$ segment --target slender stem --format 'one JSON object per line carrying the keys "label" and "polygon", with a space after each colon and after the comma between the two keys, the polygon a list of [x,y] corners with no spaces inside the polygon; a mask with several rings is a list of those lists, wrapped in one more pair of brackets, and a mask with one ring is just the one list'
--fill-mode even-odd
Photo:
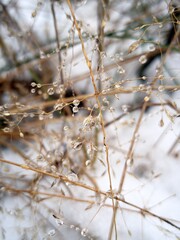
{"label": "slender stem", "polygon": [[60,49],[60,44],[58,30],[57,22],[54,6],[54,1],[52,0],[51,3],[51,9],[53,17],[54,29],[55,29],[56,39],[58,51],[58,57],[60,70],[60,74],[61,84],[64,84],[64,80],[62,66],[62,59]]}

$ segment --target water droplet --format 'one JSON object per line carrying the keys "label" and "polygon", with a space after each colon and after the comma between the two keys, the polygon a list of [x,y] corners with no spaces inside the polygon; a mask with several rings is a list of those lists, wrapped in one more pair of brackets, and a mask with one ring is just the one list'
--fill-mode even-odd
{"label": "water droplet", "polygon": [[79,227],[75,227],[76,232],[77,231],[80,231],[80,228]]}
{"label": "water droplet", "polygon": [[3,132],[7,133],[10,132],[10,128],[6,127],[4,129],[3,127]]}
{"label": "water droplet", "polygon": [[36,89],[31,89],[31,93],[35,93],[36,91]]}
{"label": "water droplet", "polygon": [[142,55],[139,59],[139,61],[141,64],[145,64],[147,62],[147,58],[146,55]]}
{"label": "water droplet", "polygon": [[47,91],[48,95],[53,95],[54,93],[54,89],[53,88],[49,88]]}
{"label": "water droplet", "polygon": [[24,135],[21,131],[19,134],[22,139],[24,136]]}
{"label": "water droplet", "polygon": [[77,174],[73,173],[69,173],[71,174],[68,174],[68,179],[71,181],[78,181],[78,177]]}
{"label": "water droplet", "polygon": [[64,126],[64,131],[68,131],[69,129],[69,127],[68,126]]}
{"label": "water droplet", "polygon": [[147,102],[151,99],[149,98],[151,97],[147,96],[145,98],[144,96],[144,101]]}
{"label": "water droplet", "polygon": [[153,45],[152,44],[149,48],[149,51],[152,52],[156,50],[156,47]]}
{"label": "water droplet", "polygon": [[160,76],[159,74],[157,78],[162,81],[163,79],[164,81],[164,75],[160,74]]}
{"label": "water droplet", "polygon": [[147,78],[148,77],[144,76],[143,75],[142,80],[146,80]]}
{"label": "water droplet", "polygon": [[151,94],[152,90],[152,87],[151,86],[147,86],[146,91],[147,94]]}
{"label": "water droplet", "polygon": [[71,144],[72,148],[76,150],[81,150],[82,146],[82,142],[80,141],[72,141]]}
{"label": "water droplet", "polygon": [[40,59],[44,59],[46,57],[44,52],[40,50]]}
{"label": "water droplet", "polygon": [[139,90],[142,91],[146,88],[145,87],[144,84],[140,84],[139,86]]}
{"label": "water droplet", "polygon": [[91,164],[91,160],[87,160],[85,163],[86,166],[89,166]]}
{"label": "water droplet", "polygon": [[161,84],[158,88],[159,93],[160,92],[163,92],[165,89],[166,88],[162,85]]}
{"label": "water droplet", "polygon": [[40,122],[41,121],[45,119],[45,118],[44,114],[40,114],[39,117]]}
{"label": "water droplet", "polygon": [[124,74],[125,73],[125,69],[121,66],[118,66],[117,72],[120,74]]}
{"label": "water droplet", "polygon": [[90,131],[95,125],[95,120],[90,114],[88,117],[84,119],[83,124],[83,129],[87,131]]}
{"label": "water droplet", "polygon": [[159,123],[159,126],[162,127],[164,126],[164,122],[162,118]]}
{"label": "water droplet", "polygon": [[32,87],[36,87],[37,84],[34,82],[32,82],[31,85]]}
{"label": "water droplet", "polygon": [[37,84],[37,88],[41,88],[41,84]]}
{"label": "water droplet", "polygon": [[57,225],[63,225],[64,223],[65,222],[61,219],[57,218],[56,221]]}
{"label": "water droplet", "polygon": [[129,106],[127,105],[122,105],[121,107],[124,113],[125,111],[125,113],[128,112]]}
{"label": "water droplet", "polygon": [[64,105],[63,103],[58,103],[54,105],[54,110],[59,110],[59,111],[63,109]]}
{"label": "water droplet", "polygon": [[81,231],[81,235],[84,237],[87,235],[88,231],[88,229],[87,228],[83,228]]}
{"label": "water droplet", "polygon": [[74,112],[72,113],[77,113],[79,110],[80,109],[76,106],[74,106],[72,110]]}
{"label": "water droplet", "polygon": [[76,98],[73,102],[74,106],[78,106],[80,103],[81,102],[77,99]]}
{"label": "water droplet", "polygon": [[144,40],[140,39],[130,45],[128,51],[128,53],[131,53],[136,50],[143,41]]}
{"label": "water droplet", "polygon": [[37,13],[36,9],[35,11],[33,11],[31,15],[33,19],[34,18],[35,18],[37,14]]}
{"label": "water droplet", "polygon": [[56,233],[55,229],[51,229],[48,233],[49,236],[54,236]]}

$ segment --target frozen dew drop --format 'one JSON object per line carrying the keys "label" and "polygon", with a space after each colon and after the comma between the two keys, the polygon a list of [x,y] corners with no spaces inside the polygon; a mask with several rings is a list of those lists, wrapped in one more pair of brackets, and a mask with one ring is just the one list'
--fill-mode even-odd
{"label": "frozen dew drop", "polygon": [[76,98],[73,102],[74,107],[75,106],[78,106],[80,103],[81,102],[77,99]]}
{"label": "frozen dew drop", "polygon": [[53,119],[53,113],[49,113],[51,114],[48,114],[48,118],[51,119]]}
{"label": "frozen dew drop", "polygon": [[121,66],[118,66],[117,72],[120,74],[124,74],[125,73],[125,69]]}
{"label": "frozen dew drop", "polygon": [[161,84],[158,88],[159,93],[160,92],[163,92],[165,89],[166,88],[162,85]]}
{"label": "frozen dew drop", "polygon": [[70,227],[71,229],[75,228],[75,226],[71,224]]}
{"label": "frozen dew drop", "polygon": [[81,150],[82,146],[82,142],[80,141],[73,141],[72,140],[71,145],[74,150]]}
{"label": "frozen dew drop", "polygon": [[31,85],[31,87],[36,87],[37,84],[34,82],[32,82]]}
{"label": "frozen dew drop", "polygon": [[110,112],[114,112],[116,110],[112,107],[109,108]]}
{"label": "frozen dew drop", "polygon": [[89,131],[94,127],[96,123],[94,117],[93,119],[92,115],[89,115],[88,117],[84,119],[83,124],[83,129],[87,131]]}
{"label": "frozen dew drop", "polygon": [[72,113],[77,113],[79,110],[80,109],[76,106],[74,106],[72,110],[74,112]]}
{"label": "frozen dew drop", "polygon": [[142,80],[146,80],[148,78],[146,76],[142,76]]}
{"label": "frozen dew drop", "polygon": [[80,228],[79,227],[75,227],[76,232],[77,231],[80,231]]}
{"label": "frozen dew drop", "polygon": [[145,89],[144,84],[140,84],[139,86],[139,90],[142,91]]}
{"label": "frozen dew drop", "polygon": [[58,86],[58,82],[56,80],[54,83],[53,81],[53,86],[56,87]]}
{"label": "frozen dew drop", "polygon": [[63,225],[64,223],[65,222],[61,219],[57,218],[56,221],[57,225]]}
{"label": "frozen dew drop", "polygon": [[6,111],[4,111],[3,114],[5,116],[10,116],[11,115],[10,112]]}
{"label": "frozen dew drop", "polygon": [[64,126],[63,130],[64,128],[64,131],[68,131],[69,129],[69,127],[68,126]]}
{"label": "frozen dew drop", "polygon": [[154,45],[151,45],[149,48],[150,53],[151,52],[155,51],[155,49],[156,49]]}
{"label": "frozen dew drop", "polygon": [[151,94],[152,90],[152,87],[151,86],[147,86],[146,91],[147,94]]}
{"label": "frozen dew drop", "polygon": [[86,166],[89,166],[91,164],[91,160],[87,160],[85,163]]}
{"label": "frozen dew drop", "polygon": [[37,84],[37,88],[41,88],[41,84]]}
{"label": "frozen dew drop", "polygon": [[10,132],[10,128],[6,127],[4,129],[3,127],[3,132],[7,133]]}
{"label": "frozen dew drop", "polygon": [[47,91],[48,95],[53,95],[54,93],[54,89],[53,88],[49,88]]}
{"label": "frozen dew drop", "polygon": [[54,105],[54,110],[59,110],[59,111],[63,109],[64,106],[63,103],[58,103]]}
{"label": "frozen dew drop", "polygon": [[40,59],[44,59],[46,57],[44,52],[40,50]]}
{"label": "frozen dew drop", "polygon": [[40,114],[39,117],[40,122],[41,121],[45,119],[45,118],[44,114]]}
{"label": "frozen dew drop", "polygon": [[149,98],[151,97],[147,96],[145,98],[144,96],[144,101],[147,102],[151,99]]}
{"label": "frozen dew drop", "polygon": [[72,172],[73,173],[68,174],[68,179],[71,181],[78,181],[78,177],[77,174],[76,174]]}
{"label": "frozen dew drop", "polygon": [[162,81],[163,79],[164,81],[164,76],[165,75],[162,74],[158,75],[158,79]]}
{"label": "frozen dew drop", "polygon": [[129,108],[129,106],[127,105],[122,105],[121,107],[123,112],[127,113]]}
{"label": "frozen dew drop", "polygon": [[133,163],[133,159],[129,158],[128,160],[127,158],[127,166],[131,167]]}
{"label": "frozen dew drop", "polygon": [[159,126],[162,127],[164,126],[164,122],[162,118],[159,123]]}
{"label": "frozen dew drop", "polygon": [[40,154],[36,157],[37,161],[40,161],[44,159],[42,158],[44,158],[42,154]]}
{"label": "frozen dew drop", "polygon": [[143,41],[144,40],[140,39],[138,40],[135,42],[134,42],[129,46],[128,53],[131,53],[135,51],[140,45]]}
{"label": "frozen dew drop", "polygon": [[55,229],[51,229],[48,233],[49,236],[54,236],[56,233]]}
{"label": "frozen dew drop", "polygon": [[83,228],[81,231],[81,235],[84,237],[86,237],[88,232],[88,229],[87,228]]}
{"label": "frozen dew drop", "polygon": [[147,62],[147,58],[146,55],[142,55],[139,59],[139,61],[141,64],[145,64]]}
{"label": "frozen dew drop", "polygon": [[99,107],[97,103],[94,105],[95,110],[96,109],[100,108]]}
{"label": "frozen dew drop", "polygon": [[36,89],[31,89],[31,93],[33,93],[33,95],[36,91]]}
{"label": "frozen dew drop", "polygon": [[21,138],[24,138],[24,135],[21,131],[19,134]]}
{"label": "frozen dew drop", "polygon": [[33,19],[34,18],[35,18],[37,14],[37,13],[36,9],[35,11],[33,11],[31,15]]}

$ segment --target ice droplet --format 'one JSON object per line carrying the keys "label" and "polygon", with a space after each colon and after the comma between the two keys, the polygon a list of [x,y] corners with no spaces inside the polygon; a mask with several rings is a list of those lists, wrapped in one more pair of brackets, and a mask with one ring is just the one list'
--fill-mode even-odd
{"label": "ice droplet", "polygon": [[50,236],[54,236],[56,232],[55,229],[51,229],[50,231],[49,229],[48,235]]}
{"label": "ice droplet", "polygon": [[89,166],[91,164],[91,160],[87,160],[85,163],[86,166]]}
{"label": "ice droplet", "polygon": [[72,110],[73,110],[73,113],[77,113],[79,110],[80,109],[76,106],[74,106]]}
{"label": "ice droplet", "polygon": [[57,218],[56,221],[57,225],[63,225],[64,223],[65,222],[61,219]]}
{"label": "ice droplet", "polygon": [[83,237],[87,236],[88,230],[87,228],[83,228],[81,231],[81,234]]}
{"label": "ice droplet", "polygon": [[147,102],[151,99],[149,98],[151,97],[147,96],[145,98],[144,96],[144,101]]}
{"label": "ice droplet", "polygon": [[77,107],[80,103],[81,102],[77,99],[76,98],[73,102],[74,106],[76,106]]}
{"label": "ice droplet", "polygon": [[161,84],[158,88],[159,93],[160,92],[163,92],[165,89],[166,88],[162,85]]}
{"label": "ice droplet", "polygon": [[129,106],[127,105],[122,105],[121,107],[124,113],[125,111],[125,113],[128,112]]}
{"label": "ice droplet", "polygon": [[48,95],[53,95],[54,93],[54,89],[53,88],[49,88],[47,91]]}
{"label": "ice droplet", "polygon": [[139,59],[139,61],[141,64],[145,64],[147,62],[147,58],[146,55],[142,55]]}
{"label": "ice droplet", "polygon": [[40,59],[44,59],[46,57],[44,52],[40,50]]}
{"label": "ice droplet", "polygon": [[118,66],[117,72],[120,74],[124,74],[125,73],[125,69],[121,66]]}

